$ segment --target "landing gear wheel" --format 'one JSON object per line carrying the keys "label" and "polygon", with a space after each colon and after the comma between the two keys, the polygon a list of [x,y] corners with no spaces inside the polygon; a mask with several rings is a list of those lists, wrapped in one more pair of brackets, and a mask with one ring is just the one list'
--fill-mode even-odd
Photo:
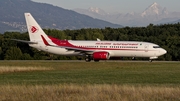
{"label": "landing gear wheel", "polygon": [[86,63],[87,62],[90,62],[92,60],[88,58],[85,58]]}
{"label": "landing gear wheel", "polygon": [[89,56],[88,55],[85,59],[86,62],[90,62],[91,61],[91,57]]}
{"label": "landing gear wheel", "polygon": [[152,62],[152,59],[150,59],[149,62]]}

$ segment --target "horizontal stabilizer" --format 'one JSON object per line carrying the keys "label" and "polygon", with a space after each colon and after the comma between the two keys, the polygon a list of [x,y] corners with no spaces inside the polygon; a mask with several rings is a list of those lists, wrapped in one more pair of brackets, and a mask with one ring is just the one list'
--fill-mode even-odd
{"label": "horizontal stabilizer", "polygon": [[35,42],[23,40],[14,39],[10,39],[12,40],[25,43],[32,44],[38,44],[38,42]]}

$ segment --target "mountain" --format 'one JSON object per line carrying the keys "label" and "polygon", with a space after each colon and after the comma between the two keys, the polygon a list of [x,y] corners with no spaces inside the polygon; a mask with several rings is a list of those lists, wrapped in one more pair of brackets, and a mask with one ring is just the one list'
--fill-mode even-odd
{"label": "mountain", "polygon": [[60,7],[54,6],[49,4],[41,3],[34,2],[30,0],[0,0],[0,25],[0,32],[2,33],[6,31],[26,31],[26,26],[24,17],[24,13],[26,12],[30,12],[36,19],[39,24],[44,28],[63,29],[73,29],[90,28],[94,28],[117,27],[122,27],[121,25],[109,23],[110,22],[105,21],[90,17],[86,15],[80,14],[71,10],[64,9]]}
{"label": "mountain", "polygon": [[92,16],[94,14],[105,15],[109,14],[107,13],[103,10],[97,7],[91,7],[87,9],[83,9],[77,8],[73,10],[82,14],[90,14],[91,12]]}
{"label": "mountain", "polygon": [[[94,18],[101,19],[107,21],[109,20],[105,18],[107,17],[105,16],[108,16],[108,13],[107,13],[103,10],[97,7],[91,7],[87,9],[79,9],[81,8],[74,9],[75,12],[89,16]],[[111,23],[113,23],[112,21]]]}
{"label": "mountain", "polygon": [[[90,11],[89,9],[85,10],[80,9],[82,10],[75,9],[73,10],[79,13],[84,14],[90,16],[94,18],[101,19],[112,23],[124,25],[122,26],[146,26],[150,24],[150,23],[155,24],[160,24],[175,21],[179,19],[180,19],[180,13],[178,12],[170,12],[166,7],[162,7],[157,3],[155,2],[148,7],[142,12],[136,13],[138,12],[122,13],[116,13],[110,14],[112,13],[107,13],[99,8],[94,8],[95,10]],[[82,12],[83,11],[85,12]]]}
{"label": "mountain", "polygon": [[90,12],[95,13],[102,15],[106,15],[107,13],[103,10],[99,8],[95,7],[96,8],[91,7],[87,10]]}
{"label": "mountain", "polygon": [[168,12],[166,8],[162,9],[162,7],[155,2],[156,3],[154,3],[145,10],[141,15],[142,17],[149,16],[154,16],[162,14],[168,14]]}

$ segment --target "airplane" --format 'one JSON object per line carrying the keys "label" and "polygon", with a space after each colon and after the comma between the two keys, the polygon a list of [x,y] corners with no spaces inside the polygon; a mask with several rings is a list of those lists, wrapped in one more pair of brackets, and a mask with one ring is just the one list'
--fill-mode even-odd
{"label": "airplane", "polygon": [[13,40],[26,43],[31,47],[38,49],[38,50],[47,52],[59,55],[70,56],[84,56],[86,62],[91,62],[89,61],[93,60],[97,62],[101,60],[107,60],[114,57],[114,58],[119,57],[144,57],[148,58],[152,62],[153,59],[157,59],[158,57],[163,55],[167,53],[167,51],[156,44],[148,42],[134,41],[103,41],[97,38],[98,39],[94,41],[90,41],[70,40],[60,40],[56,38],[47,35],[36,21],[33,16],[29,13],[24,13],[28,31],[29,35],[30,41],[15,39],[13,39]]}

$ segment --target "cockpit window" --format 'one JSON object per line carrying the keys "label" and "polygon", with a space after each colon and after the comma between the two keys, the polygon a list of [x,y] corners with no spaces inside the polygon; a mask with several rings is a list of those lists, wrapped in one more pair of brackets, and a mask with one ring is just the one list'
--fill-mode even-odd
{"label": "cockpit window", "polygon": [[153,46],[153,48],[162,48],[159,46]]}

